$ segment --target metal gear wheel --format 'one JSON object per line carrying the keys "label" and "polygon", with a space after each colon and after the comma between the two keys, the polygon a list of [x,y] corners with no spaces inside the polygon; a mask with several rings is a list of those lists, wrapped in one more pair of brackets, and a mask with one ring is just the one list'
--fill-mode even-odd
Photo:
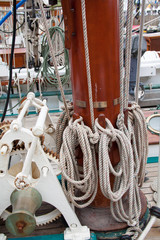
{"label": "metal gear wheel", "polygon": [[2,138],[5,133],[6,132],[10,129],[10,125],[12,121],[2,121],[4,122],[0,122],[0,140]]}
{"label": "metal gear wheel", "polygon": [[[57,220],[61,215],[60,211],[57,209],[54,210],[46,214],[38,216],[35,216],[36,221],[36,225],[39,226],[45,225]],[[6,210],[5,210],[0,217],[5,221],[11,213],[10,211]]]}
{"label": "metal gear wheel", "polygon": [[[43,136],[41,137],[40,138],[41,144],[46,155],[46,156],[50,162],[50,163],[56,174],[57,175],[59,175],[61,172],[59,168],[59,162],[58,155],[43,145],[44,143],[44,136]],[[45,225],[54,221],[58,219],[61,215],[60,211],[57,209],[55,209],[50,212],[43,215],[37,216],[35,216],[37,226],[44,225]],[[25,147],[23,142],[19,141],[15,141],[14,144],[11,154],[11,155],[25,153]],[[0,139],[2,138],[6,131],[8,131],[10,128],[11,121],[5,121],[2,123],[0,123],[0,130],[1,134],[0,135]],[[11,213],[10,211],[6,210],[5,210],[0,217],[5,221],[7,218]]]}

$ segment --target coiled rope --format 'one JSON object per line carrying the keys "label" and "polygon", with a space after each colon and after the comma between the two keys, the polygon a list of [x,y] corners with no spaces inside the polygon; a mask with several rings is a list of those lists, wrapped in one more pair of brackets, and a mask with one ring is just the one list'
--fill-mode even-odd
{"label": "coiled rope", "polygon": [[130,134],[131,141],[132,143],[134,156],[135,162],[135,175],[138,176],[138,180],[139,186],[143,186],[142,185],[144,181],[145,171],[145,167],[147,162],[148,150],[148,149],[147,128],[145,118],[142,111],[137,103],[132,103],[130,108],[129,106],[128,109],[128,131]]}
{"label": "coiled rope", "polygon": [[[128,169],[130,168],[129,162],[133,162],[133,156],[132,151],[129,140],[128,139],[123,132],[114,128],[109,120],[107,118],[105,119],[106,123],[106,128],[101,127],[99,123],[98,124],[98,119],[95,120],[95,127],[100,136],[99,147],[99,171],[100,185],[103,195],[107,198],[114,202],[115,202],[121,199],[128,189],[129,188],[130,178]],[[109,154],[113,142],[116,142],[119,150],[120,160],[115,169],[112,165]],[[115,178],[114,182],[115,184],[114,190],[113,192],[111,188],[110,176],[111,172],[113,174]],[[130,159],[130,161],[127,160]]]}
{"label": "coiled rope", "polygon": [[[56,151],[58,155],[60,151],[60,150],[63,140],[63,133],[65,129],[68,125],[68,117],[65,109],[63,107],[63,111],[59,117],[57,124],[56,130],[55,135],[56,133]],[[67,106],[69,111],[70,117],[72,117],[73,113],[73,106],[70,102]]]}
{"label": "coiled rope", "polygon": [[[57,58],[58,62],[59,71],[61,71],[63,70],[64,72],[60,77],[62,85],[63,85],[68,82],[70,77],[69,62],[69,56],[68,51],[65,47],[64,31],[59,27],[55,26],[56,27],[51,27],[49,30],[50,37],[52,41],[52,45],[54,46],[61,45],[57,48],[59,48],[56,52],[55,50],[56,55],[54,56]],[[48,83],[57,87],[58,86],[58,82],[56,74],[55,75],[53,66],[50,65],[50,50],[46,34],[44,34],[42,41],[42,47],[43,67],[43,77]],[[59,41],[60,43],[58,44],[57,42]]]}
{"label": "coiled rope", "polygon": [[[125,57],[126,55],[125,64],[125,78],[124,80],[122,74],[120,74],[120,82],[121,86],[120,97],[120,113],[117,119],[117,126],[127,137],[133,150],[133,167],[134,175],[131,175],[131,181],[134,187],[130,187],[129,192],[129,213],[126,214],[124,206],[124,197],[116,202],[111,201],[111,211],[114,218],[118,221],[123,221],[127,222],[129,226],[134,226],[128,229],[126,234],[132,236],[132,239],[136,239],[141,231],[139,227],[139,219],[141,211],[141,203],[139,190],[138,185],[141,186],[144,180],[145,168],[148,150],[147,145],[147,131],[146,127],[145,120],[143,113],[138,105],[134,103],[131,104],[131,107],[128,107],[128,97],[129,87],[130,69],[131,49],[131,45],[132,37],[131,39],[132,24],[133,1],[128,1],[127,22],[126,46],[126,50]],[[120,45],[122,45],[122,19],[121,21],[122,16],[120,16]],[[125,108],[128,112],[127,123],[127,127],[124,123],[124,116],[123,114]],[[122,50],[120,52],[120,66],[122,67],[123,63]],[[122,14],[122,3],[120,0],[120,14]],[[134,197],[134,201],[132,200]],[[114,189],[115,191],[115,184]]]}
{"label": "coiled rope", "polygon": [[[62,186],[65,193],[69,201],[73,203],[75,207],[82,208],[87,207],[93,201],[95,197],[97,192],[98,182],[98,177],[96,161],[95,155],[94,144],[98,142],[98,134],[93,134],[90,128],[84,125],[82,118],[81,117],[73,122],[73,118],[69,121],[69,125],[65,129],[63,135],[63,141],[60,152],[60,163],[62,171]],[[83,154],[83,165],[80,169],[75,155],[76,147],[80,146],[81,150]],[[65,184],[65,180],[67,180],[67,185]]]}
{"label": "coiled rope", "polygon": [[[135,240],[139,231],[139,219],[141,212],[141,203],[138,184],[141,185],[144,177],[144,169],[146,154],[147,156],[146,143],[139,145],[144,139],[142,137],[146,138],[146,131],[144,118],[139,108],[135,105],[128,109],[128,123],[125,127],[123,116],[124,107],[128,107],[127,89],[129,78],[130,60],[126,64],[126,72],[125,83],[124,85],[122,70],[121,71],[121,95],[124,87],[125,91],[125,96],[121,96],[121,113],[118,117],[117,123],[119,130],[114,128],[109,120],[106,118],[106,127],[105,129],[100,126],[96,118],[95,125],[93,127],[94,111],[92,107],[93,102],[92,97],[91,79],[90,70],[88,45],[86,19],[85,0],[81,0],[83,28],[85,47],[87,76],[90,102],[92,103],[90,107],[92,123],[92,129],[97,131],[93,134],[89,127],[85,126],[81,118],[74,121],[71,119],[63,134],[63,141],[60,152],[60,160],[62,172],[62,184],[64,192],[68,198],[76,207],[81,208],[88,206],[92,202],[96,195],[98,182],[98,176],[95,155],[94,146],[99,140],[99,174],[101,190],[105,197],[111,199],[111,212],[114,218],[120,222],[125,222],[132,227],[128,230]],[[110,150],[113,142],[116,142],[120,153],[120,162],[114,167],[111,162],[109,155]],[[78,161],[75,155],[76,149],[79,145],[83,154],[83,167],[78,167]],[[133,1],[128,1],[129,7],[128,14],[130,19],[128,24],[128,36],[132,35],[129,28],[132,24],[132,17]],[[131,38],[130,36],[126,49],[127,55],[131,56],[129,53],[131,49]],[[111,186],[110,177],[111,172],[115,178],[113,187]],[[120,54],[122,60],[122,51]],[[121,69],[123,64],[121,62]],[[65,186],[65,179],[67,183]]]}
{"label": "coiled rope", "polygon": [[[121,222],[126,222],[130,226],[134,226],[137,224],[137,220],[141,212],[141,206],[138,187],[135,179],[134,170],[134,161],[132,147],[130,141],[125,134],[121,131],[114,128],[109,120],[105,118],[106,122],[106,127],[105,129],[100,126],[96,118],[95,125],[96,129],[100,135],[99,148],[99,169],[100,185],[103,195],[107,198],[111,200],[111,212],[116,221]],[[109,155],[110,150],[113,142],[117,143],[119,151],[120,159],[119,163],[113,168]],[[127,202],[123,203],[123,197],[128,191],[128,207],[129,209],[128,214],[125,210],[126,203]],[[113,191],[112,188],[110,178],[111,172],[114,176],[114,180]],[[138,203],[137,205],[136,199],[138,199]]]}

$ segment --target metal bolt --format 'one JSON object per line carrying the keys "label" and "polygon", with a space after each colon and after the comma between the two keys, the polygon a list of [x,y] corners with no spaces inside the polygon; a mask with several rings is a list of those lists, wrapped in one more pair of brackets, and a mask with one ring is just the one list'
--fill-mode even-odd
{"label": "metal bolt", "polygon": [[7,145],[3,145],[0,150],[0,154],[2,155],[6,155],[6,154],[8,150],[8,146]]}
{"label": "metal bolt", "polygon": [[42,173],[43,177],[47,177],[49,170],[47,166],[43,166],[45,167],[42,167],[41,171],[42,169]]}
{"label": "metal bolt", "polygon": [[15,131],[17,131],[19,128],[18,124],[14,123],[16,124],[13,124],[12,129]]}
{"label": "metal bolt", "polygon": [[71,223],[71,228],[76,228],[77,226],[77,224],[73,223],[72,225]]}

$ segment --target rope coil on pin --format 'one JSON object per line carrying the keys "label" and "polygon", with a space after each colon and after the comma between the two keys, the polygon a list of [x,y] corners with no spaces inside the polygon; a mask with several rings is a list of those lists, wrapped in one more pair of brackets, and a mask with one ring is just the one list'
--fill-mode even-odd
{"label": "rope coil on pin", "polygon": [[[102,128],[99,124],[97,118],[95,122],[95,127],[96,131],[100,134],[99,149],[99,169],[100,185],[103,195],[107,198],[111,200],[111,212],[116,221],[121,222],[126,222],[130,226],[135,226],[139,218],[141,211],[141,206],[138,187],[136,186],[136,182],[134,172],[134,160],[133,156],[132,147],[130,141],[125,134],[121,131],[114,128],[109,120],[105,118],[106,124],[106,128]],[[113,167],[109,156],[109,152],[113,141],[117,143],[120,155],[120,160],[118,164],[114,167]],[[123,199],[122,199],[128,191],[128,203],[129,211],[127,214],[125,209]],[[115,178],[114,182],[113,191],[111,187],[110,176],[111,172]],[[137,199],[137,201],[134,200]]]}
{"label": "rope coil on pin", "polygon": [[[74,121],[72,117],[70,121],[69,120],[69,124],[65,129],[63,135],[63,141],[60,152],[60,163],[62,171],[62,186],[65,193],[68,198],[75,206],[79,208],[83,208],[89,205],[93,201],[95,197],[97,192],[98,182],[98,176],[96,163],[95,152],[93,144],[97,143],[98,139],[97,133],[94,137],[94,135],[89,127],[85,126],[83,122],[82,117]],[[83,156],[83,167],[79,168],[77,161],[78,161],[75,155],[76,147],[80,146]],[[65,184],[65,180],[67,180],[67,187]],[[80,204],[76,202],[83,202]],[[78,194],[81,193],[81,196]]]}
{"label": "rope coil on pin", "polygon": [[[100,134],[99,149],[99,168],[100,186],[104,196],[115,202],[121,199],[124,194],[125,194],[129,187],[129,180],[130,178],[128,168],[129,167],[128,160],[132,154],[131,150],[128,146],[130,143],[124,133],[114,128],[109,120],[106,117],[105,122],[106,120],[106,129],[102,128],[98,122],[98,119],[95,120],[95,125],[96,131]],[[118,163],[116,167],[113,167],[111,162],[110,160],[109,153],[113,142],[117,143],[120,154],[120,162]],[[111,173],[115,176],[114,189],[112,192],[111,188],[110,177],[110,173]]]}
{"label": "rope coil on pin", "polygon": [[130,135],[132,143],[134,156],[135,161],[137,169],[136,168],[135,174],[139,175],[138,176],[138,180],[139,186],[142,186],[144,180],[145,170],[145,166],[147,161],[148,151],[147,131],[147,127],[146,125],[145,118],[142,111],[137,103],[132,103],[130,107],[126,108],[128,109],[128,131]]}

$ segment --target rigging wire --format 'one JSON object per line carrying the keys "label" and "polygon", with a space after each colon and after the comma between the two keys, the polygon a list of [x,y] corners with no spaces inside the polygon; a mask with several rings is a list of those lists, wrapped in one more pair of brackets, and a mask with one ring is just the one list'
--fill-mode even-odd
{"label": "rigging wire", "polygon": [[12,44],[11,50],[10,61],[10,68],[9,81],[8,88],[7,97],[3,113],[1,120],[2,123],[5,118],[6,113],[7,111],[10,95],[11,88],[12,82],[12,74],[13,62],[14,48],[15,44],[16,30],[16,0],[14,0],[13,3],[13,29]]}
{"label": "rigging wire", "polygon": [[[8,34],[12,34],[14,32],[12,31],[7,31],[0,29],[0,33],[1,32]],[[16,31],[21,28],[24,24],[25,23],[25,19],[24,19],[20,26],[16,28]],[[16,21],[17,21],[17,20],[16,19]]]}
{"label": "rigging wire", "polygon": [[142,3],[142,11],[140,23],[140,28],[139,39],[138,54],[137,59],[138,59],[137,63],[137,67],[136,82],[136,89],[135,100],[138,105],[138,94],[139,90],[140,78],[140,66],[141,62],[142,46],[143,30],[144,23],[145,13],[144,15],[145,7],[145,0],[143,0]]}

